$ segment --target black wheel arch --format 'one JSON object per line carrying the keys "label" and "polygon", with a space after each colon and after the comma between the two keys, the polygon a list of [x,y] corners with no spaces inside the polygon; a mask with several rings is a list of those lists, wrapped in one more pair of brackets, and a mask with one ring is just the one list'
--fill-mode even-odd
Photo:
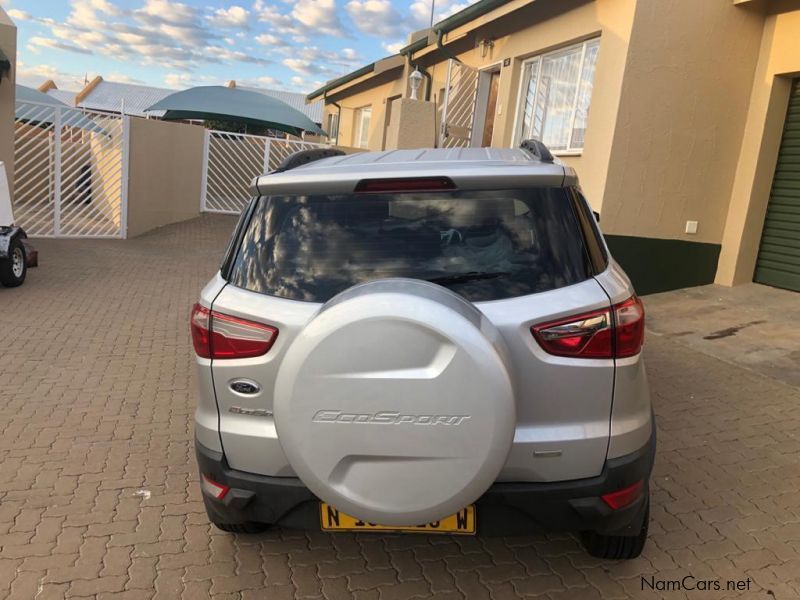
{"label": "black wheel arch", "polygon": [[28,237],[25,231],[21,227],[15,226],[8,226],[6,227],[0,227],[0,258],[8,258],[9,254],[9,250],[13,242],[17,240],[26,239]]}

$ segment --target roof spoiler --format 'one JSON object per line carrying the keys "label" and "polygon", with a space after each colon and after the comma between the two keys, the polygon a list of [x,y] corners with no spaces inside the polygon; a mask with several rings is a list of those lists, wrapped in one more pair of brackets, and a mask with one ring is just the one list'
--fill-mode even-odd
{"label": "roof spoiler", "polygon": [[270,173],[275,173],[284,172],[315,161],[325,158],[336,156],[342,156],[347,153],[339,149],[329,148],[315,148],[313,149],[301,150],[291,154],[284,159],[277,169]]}
{"label": "roof spoiler", "polygon": [[537,139],[529,139],[521,141],[520,148],[530,153],[535,158],[544,163],[554,163],[554,158],[551,152],[543,142]]}

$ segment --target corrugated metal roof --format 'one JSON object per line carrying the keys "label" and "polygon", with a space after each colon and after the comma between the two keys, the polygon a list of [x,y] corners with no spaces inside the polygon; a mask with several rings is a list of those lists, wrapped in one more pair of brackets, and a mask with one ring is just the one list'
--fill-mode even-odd
{"label": "corrugated metal roof", "polygon": [[286,103],[307,115],[313,121],[318,124],[322,123],[324,105],[321,100],[306,105],[306,99],[305,94],[300,93],[242,86],[236,85],[237,89],[241,89],[261,93],[273,97]]}
{"label": "corrugated metal roof", "polygon": [[[147,116],[146,109],[177,90],[135,84],[121,83],[103,80],[94,87],[78,106],[83,108],[108,112],[120,112],[124,103],[125,114],[137,116]],[[322,100],[306,105],[305,94],[299,93],[244,86],[235,86],[239,89],[255,92],[273,97],[286,103],[305,114],[316,123],[321,124],[324,109]],[[76,93],[63,90],[53,89],[46,92],[59,100],[74,107]],[[164,111],[154,111],[149,113],[152,117],[160,117],[164,115]]]}
{"label": "corrugated metal roof", "polygon": [[74,106],[77,93],[72,91],[57,89],[54,88],[47,91],[46,94],[61,102],[70,106]]}
{"label": "corrugated metal roof", "polygon": [[[175,92],[175,90],[134,84],[121,83],[106,81],[101,81],[89,93],[78,106],[82,108],[110,112],[121,112],[124,103],[125,114],[146,117],[145,109],[167,96]],[[150,115],[156,117],[163,116],[163,113],[151,112]]]}

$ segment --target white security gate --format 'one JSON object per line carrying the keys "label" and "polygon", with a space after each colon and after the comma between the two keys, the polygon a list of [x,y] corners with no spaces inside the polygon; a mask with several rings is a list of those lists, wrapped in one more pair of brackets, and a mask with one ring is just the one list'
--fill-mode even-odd
{"label": "white security gate", "polygon": [[15,122],[15,168],[14,172],[15,218],[29,235],[59,237],[126,237],[126,213],[129,118],[31,102],[17,102]]}
{"label": "white security gate", "polygon": [[451,59],[448,63],[447,83],[445,89],[441,121],[440,141],[439,145],[444,148],[469,147],[471,143],[478,86],[478,71],[457,61]]}
{"label": "white security gate", "polygon": [[277,168],[286,157],[297,151],[317,147],[328,147],[322,144],[219,131],[206,131],[201,207],[204,212],[214,212],[230,214],[239,214],[252,195],[250,188],[254,178]]}

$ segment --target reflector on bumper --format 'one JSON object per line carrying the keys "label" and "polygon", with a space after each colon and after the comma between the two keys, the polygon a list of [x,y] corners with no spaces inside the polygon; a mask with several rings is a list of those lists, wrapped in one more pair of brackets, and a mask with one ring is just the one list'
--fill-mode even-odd
{"label": "reflector on bumper", "polygon": [[228,492],[230,488],[222,484],[216,482],[206,475],[204,473],[201,477],[201,490],[207,495],[217,500],[222,500]]}

